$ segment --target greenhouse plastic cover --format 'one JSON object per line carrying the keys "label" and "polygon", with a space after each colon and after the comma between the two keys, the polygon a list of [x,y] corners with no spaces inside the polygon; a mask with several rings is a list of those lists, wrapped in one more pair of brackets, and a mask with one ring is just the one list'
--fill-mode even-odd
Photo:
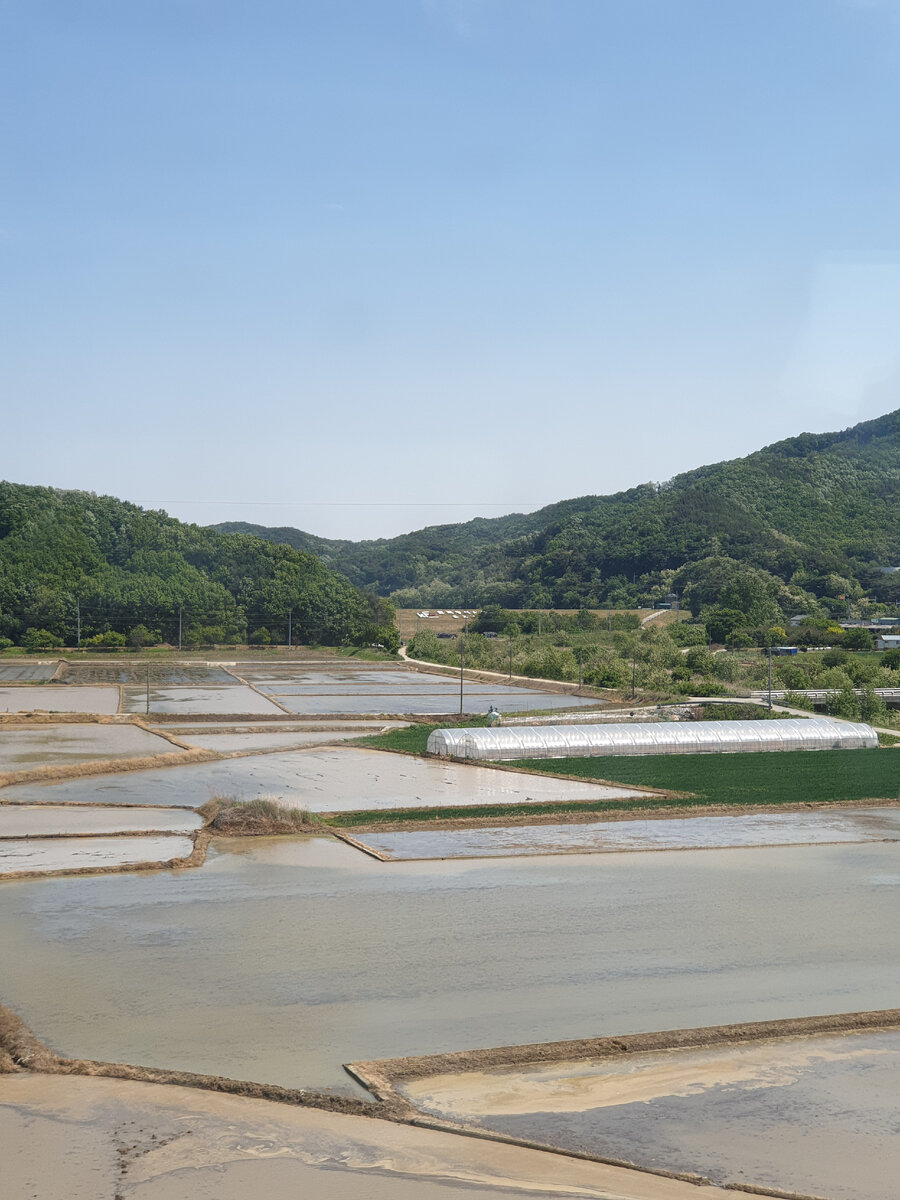
{"label": "greenhouse plastic cover", "polygon": [[554,725],[483,728],[448,728],[433,731],[427,740],[427,751],[435,755],[481,760],[693,753],[874,748],[878,745],[877,733],[868,725],[824,718],[800,719],[638,723],[571,726]]}

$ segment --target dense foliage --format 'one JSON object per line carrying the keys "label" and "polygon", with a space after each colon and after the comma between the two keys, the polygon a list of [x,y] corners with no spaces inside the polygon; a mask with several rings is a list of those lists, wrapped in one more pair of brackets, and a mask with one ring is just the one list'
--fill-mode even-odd
{"label": "dense foliage", "polygon": [[760,625],[808,610],[840,617],[860,597],[892,607],[900,600],[900,574],[884,574],[879,568],[900,565],[900,415],[898,411],[838,433],[801,436],[777,443],[744,458],[700,468],[661,484],[647,483],[618,494],[568,500],[536,512],[428,528],[401,537],[356,543],[326,541],[294,530],[230,524],[219,528],[253,533],[313,551],[360,586],[372,587],[402,607],[500,604],[512,608],[632,607],[656,604],[672,589],[696,612],[709,604],[741,612],[743,624]]}
{"label": "dense foliage", "polygon": [[75,641],[79,614],[82,642],[111,647],[129,642],[135,646],[178,640],[180,610],[183,643],[285,642],[290,618],[293,641],[329,644],[391,640],[394,611],[386,601],[363,593],[310,554],[245,535],[227,535],[180,522],[159,511],[147,511],[115,499],[82,492],[0,483],[0,637],[37,649]]}
{"label": "dense foliage", "polygon": [[[498,636],[471,631],[453,638],[438,638],[429,628],[419,630],[406,647],[411,658],[458,668],[461,660],[469,668],[582,684],[599,689],[612,689],[627,698],[631,693],[664,697],[738,695],[767,687],[770,663],[765,649],[709,650],[704,627],[687,623],[640,627],[636,616],[629,613],[612,614],[609,621],[586,612],[570,615],[542,613],[542,632],[537,631],[536,613],[501,611]],[[894,652],[872,653],[870,638],[868,651],[847,651],[841,648],[803,651],[794,656],[771,657],[772,688],[791,692],[787,702],[795,707],[812,707],[801,693],[804,689],[822,689],[834,692],[825,709],[833,715],[900,727],[900,713],[887,709],[875,689],[900,686],[900,656]],[[846,635],[838,628],[834,634],[815,633],[838,642]]]}

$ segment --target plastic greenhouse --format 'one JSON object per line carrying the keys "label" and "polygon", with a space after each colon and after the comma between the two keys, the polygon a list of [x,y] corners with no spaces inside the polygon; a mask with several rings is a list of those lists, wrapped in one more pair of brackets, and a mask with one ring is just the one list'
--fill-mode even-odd
{"label": "plastic greenhouse", "polygon": [[868,725],[824,718],[801,719],[641,723],[568,726],[559,725],[482,728],[448,728],[433,731],[427,741],[427,752],[440,756],[481,760],[510,760],[526,758],[556,758],[592,756],[747,752],[756,751],[848,749],[876,748],[878,744],[877,733]]}

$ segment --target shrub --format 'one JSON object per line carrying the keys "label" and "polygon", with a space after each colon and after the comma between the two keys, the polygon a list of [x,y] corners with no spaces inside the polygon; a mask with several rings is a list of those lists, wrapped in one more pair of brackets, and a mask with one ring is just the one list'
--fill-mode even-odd
{"label": "shrub", "polygon": [[829,715],[851,719],[858,719],[860,715],[860,703],[851,687],[844,687],[837,693],[829,698],[826,705],[826,710]]}
{"label": "shrub", "polygon": [[871,635],[867,629],[857,627],[845,630],[841,642],[842,647],[852,650],[866,650],[871,651],[873,648],[873,640]]}
{"label": "shrub", "polygon": [[834,648],[824,653],[822,657],[823,664],[827,667],[838,667],[843,665],[849,661],[849,657],[845,650],[838,648]]}
{"label": "shrub", "polygon": [[124,647],[126,643],[125,634],[110,630],[103,633],[95,635],[82,641],[82,645],[90,647],[119,648]]}
{"label": "shrub", "polygon": [[158,632],[150,631],[144,624],[139,624],[132,629],[127,640],[128,645],[137,648],[141,648],[145,646],[158,645],[162,640],[161,636]]}
{"label": "shrub", "polygon": [[42,629],[28,628],[22,639],[22,643],[28,651],[35,651],[57,647],[63,644],[62,639],[52,632]]}

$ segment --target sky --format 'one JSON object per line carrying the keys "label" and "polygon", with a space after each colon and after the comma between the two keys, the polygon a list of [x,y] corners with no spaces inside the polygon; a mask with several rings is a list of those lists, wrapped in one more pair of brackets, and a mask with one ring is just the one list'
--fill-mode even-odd
{"label": "sky", "polygon": [[131,0],[0,0],[0,478],[106,493],[201,524],[232,520],[295,526],[326,537],[371,538],[653,482],[806,431],[837,430],[900,406],[900,0]]}

